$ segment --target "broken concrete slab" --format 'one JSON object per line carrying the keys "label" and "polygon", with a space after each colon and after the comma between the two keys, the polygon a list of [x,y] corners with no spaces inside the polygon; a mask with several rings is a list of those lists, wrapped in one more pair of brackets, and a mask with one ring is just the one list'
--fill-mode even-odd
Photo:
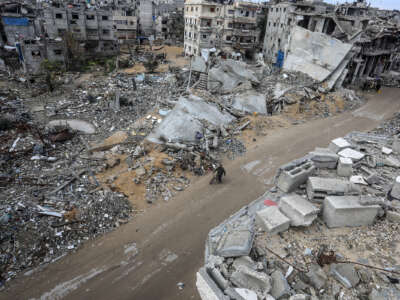
{"label": "broken concrete slab", "polygon": [[360,278],[357,273],[357,272],[352,264],[332,264],[330,268],[330,271],[338,282],[339,282],[349,289],[358,286],[356,285],[360,282]]}
{"label": "broken concrete slab", "polygon": [[94,134],[96,131],[94,125],[88,122],[82,120],[74,119],[68,120],[64,119],[60,119],[58,120],[54,120],[50,121],[47,125],[47,127],[52,128],[60,126],[65,126],[77,131],[79,131],[86,134]]}
{"label": "broken concrete slab", "polygon": [[338,162],[337,171],[338,176],[345,177],[350,177],[353,173],[353,162],[351,158],[340,157]]}
{"label": "broken concrete slab", "polygon": [[333,140],[332,140],[328,147],[332,152],[337,153],[346,148],[350,148],[351,146],[351,145],[348,141],[343,138],[338,138]]}
{"label": "broken concrete slab", "polygon": [[264,273],[255,271],[251,269],[244,266],[241,266],[239,269],[234,271],[231,276],[230,279],[233,284],[240,288],[244,288],[249,289],[254,291],[258,294],[262,294],[267,293],[271,290],[271,277]]}
{"label": "broken concrete slab", "polygon": [[207,68],[206,63],[203,57],[199,56],[194,56],[192,59],[191,63],[192,71],[198,72],[205,73],[207,72]]}
{"label": "broken concrete slab", "polygon": [[280,168],[280,172],[277,181],[277,187],[285,192],[291,192],[299,186],[307,181],[308,177],[312,175],[315,171],[315,167],[312,161],[308,160],[304,160],[296,164],[289,164]]}
{"label": "broken concrete slab", "polygon": [[290,225],[290,219],[285,216],[279,209],[277,206],[270,206],[261,210],[256,213],[256,223],[260,226],[266,231],[271,234],[276,234],[280,232],[286,231]]}
{"label": "broken concrete slab", "polygon": [[225,233],[220,242],[216,251],[218,256],[226,257],[230,257],[245,256],[249,255],[251,249],[254,236],[254,233],[249,230],[233,230]]}
{"label": "broken concrete slab", "polygon": [[242,94],[236,95],[233,100],[232,107],[240,111],[243,111],[249,113],[253,113],[255,112],[261,114],[266,114],[267,112],[265,95],[254,91],[249,91]]}
{"label": "broken concrete slab", "polygon": [[372,225],[380,209],[380,205],[360,205],[360,197],[356,196],[329,196],[325,198],[323,206],[323,218],[325,222],[329,228],[342,227],[354,227],[368,225]]}
{"label": "broken concrete slab", "polygon": [[168,141],[177,142],[196,142],[196,132],[203,132],[204,127],[201,120],[205,120],[216,127],[228,124],[234,120],[235,118],[226,112],[221,112],[215,104],[208,103],[201,98],[191,95],[188,98],[180,97],[179,101],[174,108],[151,134],[146,139],[155,143],[164,143]]}
{"label": "broken concrete slab", "polygon": [[352,159],[354,161],[358,161],[364,158],[365,154],[364,154],[360,152],[350,148],[348,148],[341,150],[338,154],[339,156]]}
{"label": "broken concrete slab", "polygon": [[310,152],[310,157],[314,164],[316,168],[323,168],[334,169],[336,168],[339,157],[336,153],[327,148],[316,148],[314,151]]}
{"label": "broken concrete slab", "polygon": [[196,277],[196,286],[199,292],[200,296],[203,300],[229,300],[229,297],[225,295],[224,294],[217,285],[214,281],[209,275],[206,270],[207,269],[203,267],[197,272]]}
{"label": "broken concrete slab", "polygon": [[281,198],[279,203],[279,207],[284,215],[286,215],[291,221],[290,226],[310,226],[315,219],[316,219],[318,215],[319,209],[317,208],[311,203],[302,197],[296,194],[289,194],[291,195],[286,195]]}
{"label": "broken concrete slab", "polygon": [[209,82],[210,90],[216,90],[222,93],[230,92],[241,84],[245,84],[246,82],[250,82],[254,84],[259,84],[259,81],[256,76],[254,72],[249,69],[245,63],[237,61],[231,60],[220,61],[219,66],[214,67],[209,70]]}
{"label": "broken concrete slab", "polygon": [[342,42],[325,34],[317,32],[310,31],[299,26],[295,26],[292,31],[287,53],[288,53],[283,66],[286,70],[302,72],[308,75],[314,79],[321,82],[327,79],[339,66],[349,53],[353,46]]}
{"label": "broken concrete slab", "polygon": [[277,270],[271,274],[272,283],[272,287],[270,293],[274,298],[278,300],[289,295],[290,295],[290,287],[284,275],[283,275],[281,271]]}
{"label": "broken concrete slab", "polygon": [[234,262],[233,261],[233,266],[235,269],[239,269],[239,267],[244,265],[245,266],[251,269],[256,270],[257,268],[257,266],[255,262],[248,256],[241,256],[243,257],[236,258]]}
{"label": "broken concrete slab", "polygon": [[308,199],[312,202],[317,202],[322,203],[325,198],[329,195],[343,195],[350,192],[355,192],[357,191],[356,187],[350,182],[351,181],[332,178],[309,177],[307,183],[307,191]]}
{"label": "broken concrete slab", "polygon": [[395,168],[400,168],[400,161],[396,158],[393,156],[389,156],[384,159],[384,165]]}
{"label": "broken concrete slab", "polygon": [[[257,294],[253,291],[248,289],[240,288],[235,288],[236,293],[242,298],[237,300],[257,300],[258,298]],[[236,300],[235,297],[234,299]]]}

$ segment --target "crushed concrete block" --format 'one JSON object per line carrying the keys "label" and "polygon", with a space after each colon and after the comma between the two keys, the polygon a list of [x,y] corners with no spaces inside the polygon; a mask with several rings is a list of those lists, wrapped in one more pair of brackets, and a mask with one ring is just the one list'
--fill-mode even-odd
{"label": "crushed concrete block", "polygon": [[247,256],[250,252],[254,237],[254,233],[249,230],[232,230],[234,231],[229,231],[225,233],[220,242],[216,251],[216,254],[223,257],[228,257]]}
{"label": "crushed concrete block", "polygon": [[386,214],[388,220],[392,222],[399,223],[400,223],[400,213],[392,211],[387,211]]}
{"label": "crushed concrete block", "polygon": [[262,114],[266,114],[267,112],[265,95],[254,91],[249,91],[242,94],[235,96],[233,100],[232,107],[240,111],[246,112],[249,113],[254,113],[254,112]]}
{"label": "crushed concrete block", "polygon": [[277,300],[283,297],[290,295],[290,287],[285,277],[282,273],[281,271],[277,270],[271,274],[272,282],[272,287],[270,293]]}
{"label": "crushed concrete block", "polygon": [[333,140],[332,140],[328,147],[332,152],[337,153],[346,148],[352,147],[351,146],[351,145],[348,141],[343,138],[338,138]]}
{"label": "crushed concrete block", "polygon": [[339,156],[352,159],[354,161],[358,161],[364,158],[365,154],[364,154],[360,152],[350,148],[345,148],[347,149],[341,150],[338,154]]}
{"label": "crushed concrete block", "polygon": [[393,198],[400,199],[400,176],[397,176],[394,183],[393,187],[390,194]]}
{"label": "crushed concrete block", "polygon": [[287,195],[281,198],[279,206],[284,215],[286,215],[291,221],[291,226],[310,226],[315,219],[317,218],[319,210],[311,203],[302,197],[296,194],[290,194],[292,195]]}
{"label": "crushed concrete block", "polygon": [[244,265],[245,266],[251,269],[256,270],[257,268],[257,264],[248,256],[244,256],[236,258],[234,262],[233,261],[233,266],[235,269],[239,269],[239,267]]}
{"label": "crushed concrete block", "polygon": [[360,281],[360,279],[353,265],[351,264],[332,264],[330,270],[334,277],[342,284],[347,288],[352,288],[357,286],[357,285]]}
{"label": "crushed concrete block", "polygon": [[276,234],[280,232],[286,231],[289,227],[290,223],[290,219],[289,219],[283,214],[281,212],[277,206],[271,206],[265,208],[261,210],[256,213],[256,223],[263,228],[263,229],[271,234]]}
{"label": "crushed concrete block", "polygon": [[315,171],[315,167],[312,161],[306,160],[297,165],[292,165],[290,164],[282,168],[277,180],[277,184],[278,188],[285,192],[291,192],[299,186],[307,181],[308,177],[312,175]]}
{"label": "crushed concrete block", "polygon": [[391,167],[398,168],[400,168],[400,162],[399,160],[392,156],[389,156],[384,159],[384,165]]}
{"label": "crushed concrete block", "polygon": [[353,163],[351,159],[350,158],[340,157],[338,162],[337,171],[338,176],[346,177],[350,177],[353,173]]}
{"label": "crushed concrete block", "polygon": [[209,275],[204,267],[197,272],[196,277],[196,286],[202,300],[229,300],[229,297],[225,295],[224,294],[212,279]]}
{"label": "crushed concrete block", "polygon": [[331,195],[342,195],[356,190],[353,184],[349,183],[351,181],[332,178],[309,177],[307,184],[307,191],[308,199],[312,202],[317,202],[322,203],[326,196]]}
{"label": "crushed concrete block", "polygon": [[338,155],[327,148],[316,148],[314,151],[310,152],[311,160],[313,161],[316,168],[322,168],[335,169],[338,161],[339,157]]}
{"label": "crushed concrete block", "polygon": [[319,290],[323,288],[328,278],[324,271],[320,266],[316,264],[312,264],[309,268],[309,272],[305,274],[309,282],[315,289]]}
{"label": "crushed concrete block", "polygon": [[234,271],[231,276],[230,281],[236,286],[240,288],[244,288],[249,289],[261,294],[268,293],[271,289],[271,279],[266,273],[258,272],[244,266],[241,266],[239,269]]}
{"label": "crushed concrete block", "polygon": [[352,227],[368,225],[372,225],[375,219],[378,214],[380,207],[379,205],[360,205],[360,197],[354,196],[329,196],[325,198],[323,206],[323,218],[325,222],[329,228],[340,227]]}

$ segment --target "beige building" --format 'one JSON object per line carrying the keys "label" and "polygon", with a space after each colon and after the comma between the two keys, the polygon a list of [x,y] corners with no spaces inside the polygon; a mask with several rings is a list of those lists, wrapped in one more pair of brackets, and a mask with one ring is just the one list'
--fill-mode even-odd
{"label": "beige building", "polygon": [[257,25],[257,15],[261,12],[260,5],[252,2],[236,1],[230,5],[204,0],[188,0],[185,2],[184,15],[185,28],[184,39],[184,49],[186,55],[200,55],[201,49],[216,48],[223,51],[228,56],[241,52],[243,55],[247,51],[251,52],[259,49],[259,40],[260,30]]}
{"label": "beige building", "polygon": [[135,40],[137,33],[137,17],[134,10],[127,10],[119,9],[113,11],[113,21],[115,30],[115,34],[117,38],[120,42],[131,40]]}

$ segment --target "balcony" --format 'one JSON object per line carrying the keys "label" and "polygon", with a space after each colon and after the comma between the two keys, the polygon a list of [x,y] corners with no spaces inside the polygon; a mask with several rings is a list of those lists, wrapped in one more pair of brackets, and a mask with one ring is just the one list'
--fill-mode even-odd
{"label": "balcony", "polygon": [[234,17],[233,20],[233,22],[242,23],[247,23],[256,24],[256,17],[252,18],[254,17]]}

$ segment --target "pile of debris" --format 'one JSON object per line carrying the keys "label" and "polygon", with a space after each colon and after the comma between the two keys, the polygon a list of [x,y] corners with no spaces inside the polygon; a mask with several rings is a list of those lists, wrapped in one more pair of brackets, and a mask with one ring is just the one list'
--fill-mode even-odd
{"label": "pile of debris", "polygon": [[399,115],[374,132],[368,133],[353,132],[345,137],[333,140],[327,148],[317,148],[304,157],[282,166],[277,173],[274,187],[262,196],[210,231],[206,245],[206,265],[197,273],[197,286],[202,299],[342,299],[400,299],[400,262],[397,255],[399,239],[398,233],[400,220],[400,178],[398,172],[400,165],[400,140],[396,135],[400,126]]}

